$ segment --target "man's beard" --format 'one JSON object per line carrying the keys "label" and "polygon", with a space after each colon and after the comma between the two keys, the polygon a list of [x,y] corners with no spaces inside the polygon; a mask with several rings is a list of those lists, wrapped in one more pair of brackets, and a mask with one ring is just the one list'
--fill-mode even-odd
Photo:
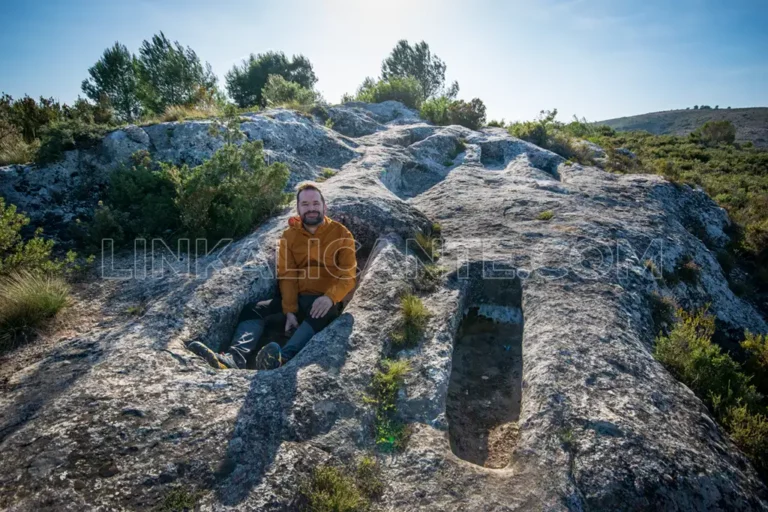
{"label": "man's beard", "polygon": [[[311,211],[305,213],[302,217],[302,222],[306,225],[310,226],[314,226],[319,224],[323,222],[323,215],[319,212],[315,211]],[[309,216],[314,213],[318,215],[313,217]]]}

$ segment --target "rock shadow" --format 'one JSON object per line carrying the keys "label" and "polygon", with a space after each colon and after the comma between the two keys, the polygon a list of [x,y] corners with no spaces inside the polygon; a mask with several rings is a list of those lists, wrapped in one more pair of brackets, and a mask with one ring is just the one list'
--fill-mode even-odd
{"label": "rock shadow", "polygon": [[298,373],[316,364],[320,369],[313,370],[319,377],[312,379],[313,390],[320,395],[331,393],[341,386],[330,374],[336,374],[345,362],[348,346],[348,340],[354,325],[352,314],[344,313],[326,328],[311,339],[305,348],[284,366],[276,370],[255,372],[247,395],[237,417],[225,458],[221,461],[217,474],[217,499],[226,506],[237,506],[246,500],[252,489],[262,483],[266,473],[274,461],[284,441],[302,442],[330,431],[337,420],[345,415],[343,403],[322,404],[302,402],[297,404],[297,391]]}

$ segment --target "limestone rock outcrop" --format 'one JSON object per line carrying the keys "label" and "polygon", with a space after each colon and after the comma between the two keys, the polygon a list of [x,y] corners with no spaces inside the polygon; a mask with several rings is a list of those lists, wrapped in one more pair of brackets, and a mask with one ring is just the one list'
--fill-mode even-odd
{"label": "limestone rock outcrop", "polygon": [[[133,254],[118,255],[106,265],[112,279],[95,278],[80,288],[77,321],[2,359],[0,414],[0,507],[9,510],[133,510],[155,507],[172,488],[198,493],[200,510],[295,510],[298,488],[316,466],[345,462],[375,451],[374,410],[365,397],[381,359],[390,353],[391,334],[399,324],[399,296],[412,287],[420,265],[408,238],[438,222],[442,230],[441,279],[434,287],[416,290],[431,313],[425,335],[416,347],[396,353],[412,366],[398,397],[397,410],[412,432],[403,453],[379,455],[385,488],[378,506],[383,510],[766,510],[768,493],[752,467],[717,424],[701,401],[654,359],[650,293],[672,296],[687,309],[708,304],[724,330],[768,332],[768,326],[755,309],[732,293],[713,252],[726,243],[727,215],[704,193],[648,175],[614,175],[595,168],[567,164],[562,157],[510,136],[503,130],[432,126],[398,103],[352,104],[328,109],[334,128],[282,109],[251,115],[241,126],[251,139],[262,139],[271,157],[289,162],[293,183],[317,176],[323,166],[340,170],[322,185],[331,217],[344,222],[360,242],[361,270],[357,289],[338,320],[316,336],[290,363],[275,371],[213,370],[184,347],[198,339],[219,350],[226,346],[241,306],[274,292],[274,245],[292,213],[289,208],[223,250],[158,272],[134,267]],[[67,223],[88,203],[52,202],[55,190],[65,195],[92,171],[101,178],[138,148],[175,162],[199,162],[217,149],[204,121],[129,128],[110,134],[93,154],[68,154],[64,162],[45,169],[5,168],[0,191],[36,219]],[[701,267],[698,281],[663,287],[646,268],[645,259],[671,270],[685,257]],[[467,410],[498,424],[479,424]],[[125,313],[139,303],[141,315]]]}

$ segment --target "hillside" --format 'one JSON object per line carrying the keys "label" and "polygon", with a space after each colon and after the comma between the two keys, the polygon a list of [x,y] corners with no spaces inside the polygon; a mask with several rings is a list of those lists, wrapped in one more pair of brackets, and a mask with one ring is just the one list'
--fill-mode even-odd
{"label": "hillside", "polygon": [[[356,500],[357,506],[332,510],[368,510],[360,493],[367,492],[378,510],[680,510],[766,510],[768,494],[759,474],[703,402],[653,356],[654,336],[660,331],[659,304],[666,299],[691,310],[707,305],[724,332],[768,332],[760,313],[731,291],[715,252],[728,244],[728,214],[703,192],[650,174],[614,174],[570,161],[501,130],[430,125],[397,102],[351,103],[327,108],[328,120],[280,108],[241,115],[238,126],[251,141],[262,140],[267,157],[290,167],[289,190],[297,181],[330,177],[321,184],[330,217],[348,227],[359,244],[357,288],[338,319],[315,336],[297,356],[277,370],[214,370],[185,347],[195,340],[225,350],[244,304],[273,295],[275,244],[294,211],[291,203],[229,246],[194,260],[159,255],[160,265],[124,252],[96,263],[104,278],[92,276],[78,287],[70,323],[0,359],[0,510],[331,510],[306,506],[310,491]],[[16,166],[0,169],[0,194],[60,235],[96,202],[100,185],[138,150],[156,159],[193,165],[210,159],[223,144],[211,135],[209,120],[117,129],[87,151],[68,151],[61,161],[44,167]],[[412,292],[429,314],[412,347],[396,344],[407,314],[400,298]],[[438,233],[436,266],[421,266],[426,255],[407,242],[417,234]],[[404,375],[388,384],[389,396],[377,391],[391,369],[390,358],[399,361]]]}
{"label": "hillside", "polygon": [[736,128],[736,137],[739,142],[752,141],[756,147],[768,148],[768,108],[763,107],[755,108],[675,110],[651,113],[605,120],[597,123],[607,125],[619,131],[626,131],[643,130],[658,135],[670,134],[677,135],[686,135],[711,120],[727,120],[732,122]]}

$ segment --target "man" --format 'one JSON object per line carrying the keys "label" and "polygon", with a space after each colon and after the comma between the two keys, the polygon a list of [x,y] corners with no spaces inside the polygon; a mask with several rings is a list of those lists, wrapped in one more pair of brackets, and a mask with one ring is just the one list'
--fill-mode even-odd
{"label": "man", "polygon": [[245,368],[250,354],[259,347],[262,334],[267,326],[280,323],[287,333],[294,332],[283,347],[274,342],[266,344],[256,355],[256,368],[261,369],[273,369],[282,366],[302,349],[313,335],[320,331],[339,315],[339,303],[355,287],[356,260],[354,239],[346,227],[326,216],[326,205],[322,194],[316,184],[306,183],[299,187],[296,194],[298,215],[289,219],[289,226],[280,239],[277,260],[278,293],[273,299],[247,304],[240,316],[230,347],[227,352],[217,354],[200,342],[189,343],[188,348],[216,368]]}

